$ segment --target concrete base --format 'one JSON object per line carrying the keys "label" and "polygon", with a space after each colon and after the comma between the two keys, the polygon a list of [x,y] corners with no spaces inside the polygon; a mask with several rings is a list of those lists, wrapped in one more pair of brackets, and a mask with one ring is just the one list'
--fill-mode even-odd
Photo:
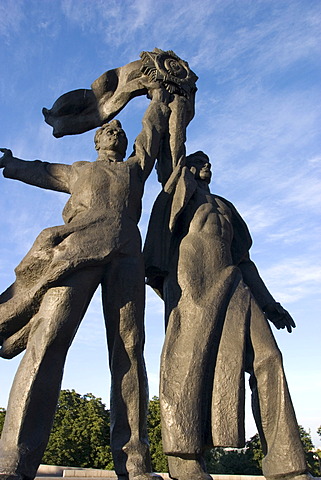
{"label": "concrete base", "polygon": [[[36,480],[43,480],[44,476],[48,480],[57,480],[57,477],[63,477],[70,480],[101,480],[99,479],[108,480],[117,480],[117,474],[113,471],[87,468],[44,465],[40,465],[37,474]],[[213,480],[265,480],[265,477],[261,476],[217,474],[211,474]],[[163,478],[165,480],[171,480],[168,475],[168,473],[159,473]],[[313,477],[317,480],[321,480],[321,477]]]}
{"label": "concrete base", "polygon": [[[99,480],[97,479],[106,480],[117,480],[117,476],[114,471],[105,470],[87,469],[78,469],[67,466],[65,470],[59,471],[58,468],[65,468],[63,467],[55,467],[57,473],[46,473],[41,470],[41,472],[38,471],[37,476],[35,480],[43,480],[44,478],[47,480],[57,480],[57,477],[62,477],[72,480]],[[253,476],[231,475],[216,475],[212,475],[213,480],[265,480],[263,476]],[[164,473],[156,472],[162,476],[164,480],[171,480],[168,473]]]}
{"label": "concrete base", "polygon": [[[63,477],[67,479],[73,480],[77,479],[96,480],[102,479],[107,480],[117,480],[117,474],[113,471],[96,469],[71,467],[44,465],[40,465],[38,470],[36,479],[42,480],[44,476],[48,480],[57,480],[57,477]],[[214,480],[264,480],[264,476],[254,476],[232,475],[218,475],[211,475]],[[170,480],[168,473],[159,473],[166,480]]]}
{"label": "concrete base", "polygon": [[49,477],[55,478],[57,480],[57,477],[80,478],[99,478],[110,479],[114,480],[118,478],[114,471],[87,468],[75,467],[58,466],[48,465],[40,465],[37,474],[37,478],[46,477],[47,480],[49,480]]}

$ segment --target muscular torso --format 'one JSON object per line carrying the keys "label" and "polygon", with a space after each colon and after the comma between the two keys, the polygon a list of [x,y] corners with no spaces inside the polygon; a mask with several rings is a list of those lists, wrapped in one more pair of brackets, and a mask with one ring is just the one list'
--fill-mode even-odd
{"label": "muscular torso", "polygon": [[231,221],[231,212],[229,208],[223,201],[216,197],[199,189],[198,188],[186,207],[182,215],[182,219],[186,232],[180,246],[180,251],[185,248],[195,248],[195,256],[200,248],[206,253],[207,259],[211,264],[215,263],[217,267],[230,265],[232,264],[231,251],[231,246],[233,238],[233,229]]}
{"label": "muscular torso", "polygon": [[124,222],[137,224],[139,220],[141,212],[141,201],[144,185],[137,164],[128,162],[110,162],[105,160],[101,161],[99,160],[94,162],[77,162],[71,166],[72,170],[70,176],[69,187],[71,196],[66,205],[63,212],[64,221],[67,223],[80,219],[81,217],[90,215],[96,218],[105,215],[108,217],[122,219],[121,228]]}
{"label": "muscular torso", "polygon": [[184,232],[177,251],[177,278],[179,286],[187,295],[201,300],[202,296],[206,297],[226,269],[234,268],[231,251],[231,247],[233,236],[233,230],[231,222],[231,212],[228,206],[215,196],[197,189],[181,215],[180,226]]}
{"label": "muscular torso", "polygon": [[215,239],[219,239],[231,244],[233,236],[233,231],[231,223],[231,212],[227,205],[225,204],[219,199],[210,194],[204,194],[198,191],[190,201],[187,207],[186,212],[187,216],[190,216],[189,234],[198,233],[209,235]]}
{"label": "muscular torso", "polygon": [[61,247],[65,246],[66,251],[73,255],[76,249],[76,256],[80,257],[80,251],[83,257],[106,258],[110,253],[115,252],[131,255],[135,255],[141,252],[141,239],[137,225],[141,212],[141,202],[144,184],[144,173],[136,157],[131,157],[128,161],[116,163],[108,160],[98,160],[94,162],[76,162],[71,165],[42,162],[37,160],[32,162],[15,159],[5,168],[4,175],[38,187],[70,193],[70,197],[63,211],[63,216],[66,226],[52,228],[45,234],[54,237],[54,245],[66,238]]}

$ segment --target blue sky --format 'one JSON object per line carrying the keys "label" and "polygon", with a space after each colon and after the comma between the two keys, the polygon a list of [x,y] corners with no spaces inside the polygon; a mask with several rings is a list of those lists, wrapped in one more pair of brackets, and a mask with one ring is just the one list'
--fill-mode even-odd
{"label": "blue sky", "polygon": [[[211,189],[234,203],[249,225],[254,242],[251,254],[272,294],[292,313],[298,327],[291,334],[273,329],[283,354],[287,377],[298,420],[312,435],[315,444],[321,446],[316,430],[321,424],[320,334],[321,284],[320,238],[321,188],[320,80],[321,74],[321,4],[318,0],[183,0],[154,2],[150,0],[90,0],[0,0],[0,74],[0,146],[10,148],[20,158],[70,163],[80,160],[94,160],[93,132],[55,140],[41,113],[42,106],[50,107],[57,97],[70,90],[89,87],[94,80],[105,71],[137,59],[142,50],[171,49],[188,62],[199,77],[195,117],[188,129],[187,151],[203,150],[211,157],[213,174]],[[38,189],[0,177],[1,230],[0,235],[0,291],[4,290],[14,279],[14,269],[43,227],[61,224],[61,211],[68,197],[64,194]],[[95,296],[68,355],[63,386],[83,394],[90,392],[109,403],[110,376],[108,371],[105,337],[98,291]],[[146,357],[150,386],[150,396],[157,395],[159,358],[164,335],[162,302],[148,289],[146,316]],[[120,115],[131,145],[140,130],[140,122],[147,104],[147,99],[139,98],[131,102]],[[1,381],[0,406],[6,406],[11,383],[20,358],[0,363]],[[147,183],[140,227],[144,236],[153,201],[160,188],[153,174]],[[247,438],[256,432],[249,408],[247,408]]]}

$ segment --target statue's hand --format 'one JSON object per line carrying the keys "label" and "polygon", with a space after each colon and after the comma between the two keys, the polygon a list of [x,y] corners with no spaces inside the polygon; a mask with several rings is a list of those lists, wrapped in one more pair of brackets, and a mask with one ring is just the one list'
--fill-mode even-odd
{"label": "statue's hand", "polygon": [[147,84],[148,92],[147,97],[153,101],[157,101],[163,103],[167,105],[172,99],[172,95],[165,89],[163,85],[158,82],[150,82]]}
{"label": "statue's hand", "polygon": [[274,302],[275,303],[270,303],[266,305],[263,309],[265,314],[270,321],[274,324],[277,329],[282,329],[286,328],[289,333],[291,333],[293,328],[296,326],[294,321],[290,314],[282,307],[280,303]]}
{"label": "statue's hand", "polygon": [[13,157],[12,152],[10,149],[2,148],[0,148],[0,152],[4,153],[0,159],[0,168],[4,168],[7,164]]}

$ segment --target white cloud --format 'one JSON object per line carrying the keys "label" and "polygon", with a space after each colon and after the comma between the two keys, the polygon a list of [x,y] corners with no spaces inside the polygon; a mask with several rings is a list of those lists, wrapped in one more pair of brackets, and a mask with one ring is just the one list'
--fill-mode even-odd
{"label": "white cloud", "polygon": [[4,36],[7,41],[12,37],[12,33],[18,31],[21,26],[22,20],[24,19],[23,6],[24,3],[23,0],[2,0],[0,4],[0,36]]}
{"label": "white cloud", "polygon": [[[297,246],[304,245],[309,245],[309,250],[310,252],[315,249],[316,250],[315,254],[320,249],[321,227],[312,224],[308,229],[307,225],[300,222],[300,225],[296,227],[290,226],[281,222],[281,223],[278,227],[277,231],[268,232],[265,237],[267,242],[272,242],[279,245],[279,244],[290,245],[296,244]],[[295,220],[293,223],[295,224]]]}
{"label": "white cloud", "polygon": [[[241,60],[246,55],[246,63],[247,75],[243,77],[246,82],[251,81],[251,72],[261,75],[278,68],[283,69],[299,59],[313,54],[318,55],[320,32],[320,6],[315,4],[310,10],[306,9],[304,3],[296,2],[295,8],[292,4],[285,5],[269,4],[252,1],[242,5],[242,10],[237,8],[237,2],[233,2],[231,14],[231,28],[228,35],[224,37],[219,35],[219,42],[213,45],[207,45],[206,57],[212,57],[215,70],[220,73],[226,78],[232,78],[239,75],[235,67],[237,64],[242,72]],[[220,28],[219,23],[223,19],[219,17],[214,20],[214,27],[220,34],[225,26]],[[222,16],[225,21],[228,17],[228,13]]]}
{"label": "white cloud", "polygon": [[321,155],[317,156],[315,156],[309,159],[308,158],[308,163],[312,164],[313,165],[318,164],[316,165],[320,164],[321,166]]}
{"label": "white cloud", "polygon": [[259,204],[254,205],[247,203],[238,202],[237,208],[241,212],[244,219],[250,226],[251,233],[255,235],[261,232],[272,228],[279,223],[284,215],[281,211],[275,208],[266,208],[266,206]]}
{"label": "white cloud", "polygon": [[[208,23],[208,17],[218,9],[223,9],[223,3],[204,0],[196,5],[192,0],[179,0],[174,4],[168,1],[156,3],[149,0],[138,0],[119,2],[115,0],[110,1],[107,7],[105,2],[97,1],[89,3],[83,0],[76,1],[70,0],[62,0],[62,10],[68,19],[78,24],[84,29],[94,30],[104,41],[108,45],[121,46],[129,57],[137,56],[137,47],[139,43],[141,49],[151,48],[155,46],[166,49],[172,49],[174,45],[182,44],[183,51],[177,52],[183,56],[186,43],[192,43],[193,39],[205,36],[208,29],[205,28]],[[197,43],[194,50],[200,49]],[[227,6],[230,2],[225,1],[224,5]]]}
{"label": "white cloud", "polygon": [[276,298],[282,302],[288,303],[295,302],[319,293],[321,282],[321,264],[317,261],[315,257],[311,258],[307,256],[302,257],[287,258],[277,264],[262,270],[263,277]]}
{"label": "white cloud", "polygon": [[287,192],[283,199],[284,203],[293,205],[297,208],[305,210],[307,214],[311,214],[313,210],[321,214],[321,191],[320,178],[311,177],[307,178],[300,175],[298,175],[290,179],[288,189],[284,181],[285,188],[287,188]]}

